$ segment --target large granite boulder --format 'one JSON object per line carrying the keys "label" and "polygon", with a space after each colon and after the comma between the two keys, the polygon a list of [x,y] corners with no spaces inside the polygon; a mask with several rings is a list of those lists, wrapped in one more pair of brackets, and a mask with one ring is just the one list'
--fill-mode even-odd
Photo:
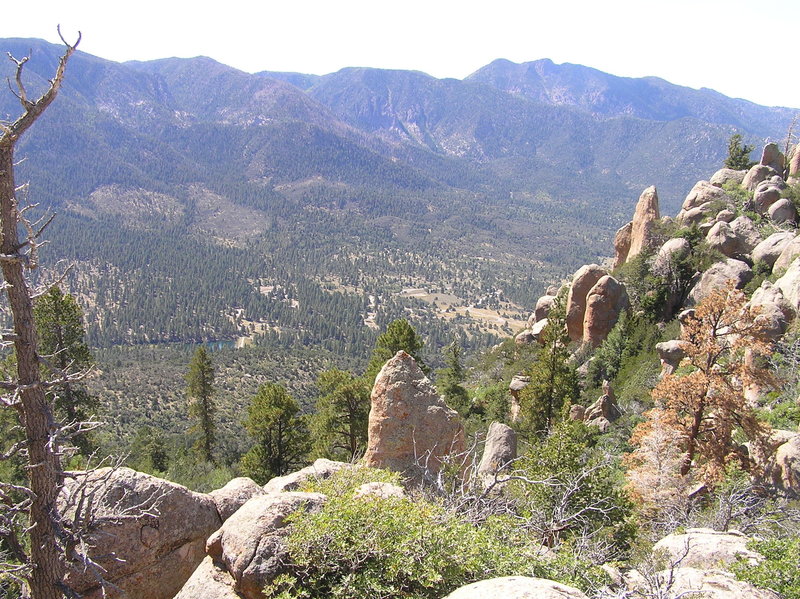
{"label": "large granite boulder", "polygon": [[718,251],[725,256],[730,258],[744,254],[740,241],[729,224],[725,222],[721,221],[715,223],[708,232],[706,236],[706,243],[710,249]]}
{"label": "large granite boulder", "polygon": [[235,581],[225,570],[215,563],[211,557],[207,556],[201,563],[181,589],[174,599],[243,599],[241,595],[234,590]]}
{"label": "large granite boulder", "polygon": [[[67,482],[60,498],[61,508],[69,519],[74,515],[78,498],[93,500],[94,522],[89,540],[89,555],[105,570],[104,577],[130,597],[146,597],[150,599],[171,599],[189,578],[205,556],[205,541],[222,523],[214,500],[208,495],[193,492],[179,485],[127,468],[102,468],[87,474],[76,473],[76,477]],[[67,584],[84,598],[121,597],[120,592],[110,587],[104,591],[93,574],[76,565],[68,570]]]}
{"label": "large granite boulder", "polygon": [[595,347],[599,346],[606,338],[611,330],[617,322],[623,310],[629,308],[629,300],[625,285],[609,275],[600,278],[587,294],[582,339],[583,343]]}
{"label": "large granite boulder", "polygon": [[631,237],[633,222],[629,222],[617,230],[613,242],[615,253],[615,257],[613,267],[615,269],[623,265],[627,260],[631,245]]}
{"label": "large granite boulder", "polygon": [[[659,588],[664,590],[663,594],[656,595],[665,599],[687,599],[691,598],[704,599],[780,599],[779,595],[772,591],[758,588],[747,582],[737,580],[733,574],[720,570],[701,569],[688,567],[679,567],[658,573]],[[641,589],[646,591],[652,589]]]}
{"label": "large granite boulder", "polygon": [[717,171],[711,178],[709,182],[716,187],[722,187],[727,183],[731,182],[740,186],[747,171],[743,170],[737,170],[726,168],[724,168]]}
{"label": "large granite boulder", "polygon": [[768,212],[771,222],[776,224],[791,223],[797,223],[798,219],[797,211],[793,203],[788,198],[783,198],[778,200],[768,208]]}
{"label": "large granite boulder", "polygon": [[781,193],[781,189],[773,184],[767,182],[763,182],[757,186],[753,196],[753,206],[758,214],[765,215],[773,204],[774,204],[780,199]]}
{"label": "large granite boulder", "polygon": [[800,235],[793,238],[789,243],[785,245],[777,259],[773,265],[773,272],[779,273],[787,269],[797,257],[800,257]]}
{"label": "large granite boulder", "polygon": [[742,288],[753,278],[753,271],[745,262],[730,258],[724,261],[716,263],[703,273],[699,280],[691,290],[687,299],[687,305],[695,305],[699,303],[713,291],[725,287],[729,281],[734,281],[736,288]]}
{"label": "large granite boulder", "polygon": [[765,280],[762,284],[753,294],[747,305],[751,313],[755,316],[754,321],[759,327],[761,334],[766,341],[777,341],[784,335],[789,325],[796,315],[796,310],[785,298],[780,288]]}
{"label": "large granite boulder", "polygon": [[257,495],[261,495],[265,493],[261,486],[251,479],[246,477],[239,477],[231,480],[226,485],[219,489],[212,491],[209,495],[214,501],[223,522],[239,509],[242,505],[252,497]]}
{"label": "large granite boulder", "polygon": [[659,202],[657,191],[655,186],[650,186],[642,192],[636,206],[632,223],[630,247],[627,255],[627,259],[632,258],[653,245],[653,231],[657,223],[660,219]]}
{"label": "large granite boulder", "polygon": [[775,464],[773,480],[778,486],[795,497],[800,495],[800,434],[796,434],[787,441],[778,447],[775,454]]}
{"label": "large granite boulder", "polygon": [[319,458],[311,465],[294,472],[286,475],[273,478],[266,483],[263,488],[265,492],[270,493],[298,490],[305,482],[312,479],[317,480],[323,480],[329,478],[335,473],[343,469],[352,467],[351,464],[329,460],[324,458]]}
{"label": "large granite boulder", "polygon": [[754,222],[749,218],[745,216],[739,216],[730,222],[729,225],[741,243],[743,250],[742,254],[748,254],[763,240]]}
{"label": "large granite boulder", "polygon": [[756,245],[752,252],[752,259],[754,263],[761,262],[768,264],[772,268],[786,246],[791,242],[794,237],[793,233],[784,231],[780,231],[772,234]]}
{"label": "large granite boulder", "polygon": [[445,599],[587,599],[586,595],[577,589],[546,579],[517,576],[510,576],[484,580],[464,586],[447,595]]}
{"label": "large granite boulder", "polygon": [[666,374],[672,374],[686,355],[685,348],[686,342],[679,340],[671,340],[663,342],[657,343],[655,348],[659,356],[662,367],[662,376]]}
{"label": "large granite boulder", "polygon": [[547,318],[552,307],[556,299],[556,295],[545,295],[540,297],[537,301],[534,312],[534,322],[533,324]]}
{"label": "large granite boulder", "polygon": [[688,256],[691,250],[691,246],[688,240],[681,238],[675,238],[669,240],[663,244],[657,253],[652,268],[653,273],[658,275],[665,276],[669,274],[673,268],[674,262]]}
{"label": "large granite boulder", "polygon": [[389,469],[401,473],[413,480],[421,481],[425,470],[429,474],[435,474],[440,470],[444,457],[464,452],[464,429],[458,413],[448,407],[412,357],[404,351],[400,351],[384,365],[377,377],[371,395],[371,406],[368,429],[368,445],[364,459],[368,466]]}
{"label": "large granite boulder", "polygon": [[263,599],[263,587],[284,571],[289,559],[284,537],[290,532],[285,519],[297,510],[319,511],[327,498],[320,493],[283,492],[271,493],[254,497],[247,502],[208,539],[206,546],[207,553],[233,580],[234,590],[247,599]]}
{"label": "large granite boulder", "polygon": [[584,319],[586,308],[586,300],[589,292],[600,279],[608,274],[603,268],[596,264],[583,265],[574,275],[567,299],[566,314],[567,331],[571,340],[578,341],[583,338],[584,324]]}
{"label": "large granite boulder", "polygon": [[705,528],[692,528],[683,533],[670,534],[656,543],[653,548],[653,552],[664,552],[672,563],[677,563],[682,567],[711,568],[720,568],[736,562],[740,558],[755,564],[765,559],[762,555],[747,548],[750,538],[738,531],[731,531],[723,532]]}
{"label": "large granite boulder", "polygon": [[487,436],[481,461],[478,468],[478,474],[491,475],[509,465],[513,460],[517,458],[517,436],[515,431],[511,427],[499,422],[493,422],[490,426]]}
{"label": "large granite boulder", "polygon": [[754,192],[757,186],[762,182],[774,176],[780,174],[774,169],[765,165],[757,164],[750,169],[745,176],[742,182],[742,187],[749,191]]}
{"label": "large granite boulder", "polygon": [[781,277],[775,281],[774,285],[782,291],[784,297],[794,309],[796,312],[800,312],[800,257],[794,260],[789,267]]}
{"label": "large granite boulder", "polygon": [[677,219],[681,220],[681,214],[690,210],[715,201],[723,201],[730,204],[730,197],[721,189],[708,181],[702,180],[696,183],[685,198]]}
{"label": "large granite boulder", "polygon": [[603,393],[598,399],[585,409],[582,416],[582,420],[588,425],[596,426],[603,432],[607,432],[610,424],[619,418],[622,414],[616,402],[615,396],[611,387],[608,381],[603,381]]}
{"label": "large granite boulder", "polygon": [[772,168],[776,171],[780,173],[782,172],[785,165],[785,157],[776,143],[767,143],[763,149],[760,164],[765,165]]}

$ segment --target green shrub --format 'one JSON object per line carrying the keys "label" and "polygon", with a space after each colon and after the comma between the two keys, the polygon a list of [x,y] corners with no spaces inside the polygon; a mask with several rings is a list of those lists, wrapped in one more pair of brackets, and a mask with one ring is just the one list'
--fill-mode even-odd
{"label": "green shrub", "polygon": [[356,468],[342,471],[329,480],[307,487],[327,494],[328,500],[319,514],[297,513],[289,517],[292,527],[287,542],[292,564],[287,572],[265,589],[266,597],[291,598],[343,598],[351,599],[384,597],[438,598],[465,584],[486,578],[509,575],[542,576],[574,584],[580,579],[586,584],[588,579],[576,572],[597,576],[597,571],[584,563],[579,569],[569,556],[549,563],[536,558],[538,545],[509,517],[489,517],[479,526],[467,522],[435,503],[421,498],[353,499],[353,492],[362,483],[377,480],[397,483],[397,475],[372,469]]}
{"label": "green shrub", "polygon": [[770,589],[780,594],[783,599],[800,599],[800,537],[786,538],[751,542],[748,547],[764,555],[766,560],[754,566],[743,558],[731,568],[739,579],[750,583],[758,587]]}

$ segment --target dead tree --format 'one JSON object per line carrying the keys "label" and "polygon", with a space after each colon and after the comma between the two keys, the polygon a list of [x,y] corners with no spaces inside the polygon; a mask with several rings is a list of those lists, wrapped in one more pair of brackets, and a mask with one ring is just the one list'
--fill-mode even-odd
{"label": "dead tree", "polygon": [[9,56],[16,66],[13,81],[9,80],[9,87],[22,106],[23,112],[14,122],[0,125],[0,229],[2,233],[0,244],[0,266],[13,322],[13,331],[3,335],[3,341],[13,345],[16,356],[16,376],[14,380],[0,381],[0,388],[4,393],[0,405],[16,410],[23,428],[28,484],[27,488],[8,489],[8,485],[0,485],[0,494],[8,495],[12,490],[27,497],[22,504],[27,511],[29,544],[22,543],[13,532],[5,533],[15,559],[29,568],[19,573],[33,599],[61,599],[66,591],[63,584],[66,569],[62,529],[56,502],[64,480],[59,449],[59,431],[46,396],[46,389],[64,382],[70,376],[65,372],[58,381],[43,381],[41,374],[42,358],[38,352],[36,331],[33,316],[33,293],[25,272],[37,268],[37,251],[41,234],[51,219],[41,224],[32,223],[26,214],[27,208],[20,207],[17,197],[19,190],[14,181],[14,148],[20,138],[43,113],[56,97],[63,79],[67,63],[80,41],[80,33],[75,44],[68,44],[58,31],[66,47],[47,89],[39,99],[30,99],[23,81],[23,71],[29,57],[19,59]]}

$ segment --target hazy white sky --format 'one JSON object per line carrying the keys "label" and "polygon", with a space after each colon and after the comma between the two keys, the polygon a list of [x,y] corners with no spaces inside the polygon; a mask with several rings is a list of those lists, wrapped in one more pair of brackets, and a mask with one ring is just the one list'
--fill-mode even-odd
{"label": "hazy white sky", "polygon": [[462,78],[498,57],[520,62],[544,58],[587,65],[620,76],[656,75],[679,85],[710,88],[762,104],[800,107],[800,85],[797,74],[797,41],[800,30],[800,0],[518,0],[455,1],[447,0],[329,0],[235,1],[209,3],[168,0],[38,1],[29,10],[19,3],[12,17],[0,20],[0,37],[37,37],[57,42],[56,23],[71,38],[79,28],[84,34],[81,50],[115,61],[205,55],[245,71],[269,70],[324,74],[350,65],[421,70],[437,77]]}

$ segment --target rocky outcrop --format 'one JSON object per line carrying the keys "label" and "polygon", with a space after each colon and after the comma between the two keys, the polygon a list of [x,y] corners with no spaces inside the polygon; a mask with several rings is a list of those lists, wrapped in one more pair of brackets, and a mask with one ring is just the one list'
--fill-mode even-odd
{"label": "rocky outcrop", "polygon": [[767,264],[772,268],[786,246],[791,242],[794,237],[793,233],[781,231],[772,234],[755,246],[752,252],[752,259],[754,263],[761,262]]}
{"label": "rocky outcrop", "polygon": [[780,488],[796,497],[800,495],[800,434],[796,434],[785,443],[781,444],[777,449],[775,455],[775,466],[773,470],[773,482]]}
{"label": "rocky outcrop", "polygon": [[[791,154],[789,162],[789,178],[796,178],[800,177],[800,144],[796,144]],[[795,180],[790,182],[794,184]]]}
{"label": "rocky outcrop", "polygon": [[739,241],[743,249],[742,254],[749,254],[762,240],[760,233],[752,220],[745,216],[739,216],[730,222],[729,225]]}
{"label": "rocky outcrop", "polygon": [[613,242],[615,253],[613,268],[615,269],[623,265],[627,260],[631,245],[631,235],[633,224],[633,222],[629,222],[617,230]]}
{"label": "rocky outcrop", "polygon": [[669,274],[675,261],[679,260],[688,256],[691,250],[691,246],[688,240],[681,238],[676,238],[666,241],[658,251],[652,267],[652,272],[658,275],[665,276]]}
{"label": "rocky outcrop", "polygon": [[[189,578],[205,556],[205,539],[222,524],[214,501],[210,496],[190,491],[184,487],[128,468],[103,468],[68,482],[61,496],[60,503],[68,518],[75,508],[72,499],[79,481],[85,481],[86,497],[94,497],[95,524],[90,539],[92,557],[105,569],[104,577],[130,596],[152,599],[171,599]],[[94,575],[76,566],[68,571],[67,581],[71,588],[87,599],[99,598],[105,596]],[[122,596],[116,591],[108,588],[105,597]]]}
{"label": "rocky outcrop", "polygon": [[509,465],[517,456],[517,436],[515,431],[511,427],[499,422],[493,422],[489,428],[481,461],[478,469],[478,473],[484,475],[491,475]]}
{"label": "rocky outcrop", "polygon": [[734,563],[739,557],[754,564],[764,560],[763,556],[747,548],[747,543],[751,540],[745,535],[737,531],[722,532],[705,528],[688,529],[684,534],[672,534],[665,537],[656,543],[653,548],[653,552],[664,552],[670,561],[684,567],[707,568],[716,568]]}
{"label": "rocky outcrop", "polygon": [[510,576],[484,580],[464,586],[449,594],[445,599],[565,599],[587,599],[586,595],[574,588],[545,579],[517,576]]}
{"label": "rocky outcrop", "polygon": [[555,300],[556,300],[556,295],[545,295],[540,297],[537,301],[534,312],[534,324],[547,318]]}
{"label": "rocky outcrop", "polygon": [[800,257],[797,257],[791,264],[784,274],[780,278],[775,281],[774,285],[782,291],[784,297],[794,309],[796,313],[800,313]]}
{"label": "rocky outcrop", "polygon": [[234,590],[247,599],[263,599],[263,587],[284,571],[288,560],[285,538],[288,533],[286,517],[298,510],[317,511],[324,505],[326,497],[318,493],[284,492],[280,493],[270,493],[250,499],[209,538],[206,545],[207,554],[233,579]]}
{"label": "rocky outcrop", "polygon": [[797,257],[800,257],[800,235],[793,238],[789,243],[785,245],[780,255],[773,265],[773,271],[778,273],[787,269]]}
{"label": "rocky outcrop", "polygon": [[781,193],[781,189],[777,186],[768,181],[766,181],[759,184],[756,189],[753,196],[753,206],[756,212],[762,215],[766,214],[771,206],[780,199]]}
{"label": "rocky outcrop", "polygon": [[668,374],[672,374],[686,355],[684,347],[686,343],[680,340],[671,340],[656,344],[655,348],[659,356],[662,367],[662,376]]}
{"label": "rocky outcrop", "polygon": [[174,599],[243,599],[241,595],[234,590],[235,581],[225,570],[217,566],[211,557],[207,556],[201,563],[181,589]]}
{"label": "rocky outcrop", "polygon": [[718,170],[711,178],[710,181],[711,185],[722,188],[728,182],[740,185],[744,179],[747,171],[741,170],[737,170],[726,168]]}
{"label": "rocky outcrop", "polygon": [[596,264],[583,265],[574,275],[567,299],[566,314],[567,333],[572,341],[582,341],[584,328],[584,319],[586,308],[586,300],[589,292],[600,279],[608,274],[603,268]]}
{"label": "rocky outcrop", "polygon": [[776,143],[767,143],[763,149],[760,164],[770,167],[780,173],[782,172],[785,165],[785,157]]}
{"label": "rocky outcrop", "polygon": [[599,428],[601,432],[607,432],[611,424],[621,416],[621,412],[616,402],[613,391],[608,381],[603,381],[603,395],[583,411],[582,420],[588,425],[595,426]]}
{"label": "rocky outcrop", "polygon": [[750,311],[755,317],[754,321],[760,327],[761,333],[766,341],[777,341],[784,335],[790,323],[796,316],[796,311],[790,303],[785,298],[781,289],[768,281],[764,281],[760,287],[755,291],[747,305]]}
{"label": "rocky outcrop", "polygon": [[599,346],[605,339],[618,320],[623,310],[629,308],[629,298],[624,285],[611,276],[607,275],[600,278],[587,294],[583,329],[582,342],[593,347]]}
{"label": "rocky outcrop", "polygon": [[335,473],[343,469],[352,467],[351,464],[319,458],[311,465],[289,474],[271,479],[263,488],[265,492],[269,493],[289,491],[293,491],[299,489],[302,484],[311,479],[322,480],[329,478]]}
{"label": "rocky outcrop", "polygon": [[789,199],[783,198],[778,200],[768,208],[768,214],[771,221],[776,224],[789,223],[797,223],[798,219],[797,211],[793,203]]}
{"label": "rocky outcrop", "polygon": [[630,247],[627,255],[627,259],[634,257],[644,250],[650,247],[653,243],[653,231],[656,224],[660,219],[659,203],[657,191],[655,186],[651,186],[643,191],[638,201],[636,206],[632,223],[631,232]]}
{"label": "rocky outcrop", "polygon": [[726,261],[716,263],[703,273],[699,280],[691,290],[687,299],[687,305],[695,305],[699,303],[714,290],[724,287],[730,281],[734,281],[736,288],[741,288],[752,279],[753,273],[750,267],[744,262],[734,259],[727,259]]}
{"label": "rocky outcrop", "polygon": [[[695,597],[705,599],[780,599],[779,595],[771,591],[758,588],[749,583],[737,580],[733,574],[719,570],[710,570],[687,567],[679,567],[659,572],[654,582],[661,590],[661,594],[657,595],[666,599],[681,599]],[[648,596],[652,589],[653,584],[640,586],[634,585],[629,590],[642,592],[642,594],[636,593],[631,596],[638,597]]]}
{"label": "rocky outcrop", "polygon": [[759,183],[779,174],[775,169],[765,165],[757,164],[750,169],[745,176],[742,182],[742,187],[749,191],[754,192]]}
{"label": "rocky outcrop", "polygon": [[368,430],[368,447],[364,458],[367,466],[389,469],[401,473],[413,480],[422,480],[423,465],[430,475],[439,472],[444,456],[464,451],[464,430],[458,413],[448,407],[412,357],[404,351],[400,351],[385,364],[376,378],[372,391]]}
{"label": "rocky outcrop", "polygon": [[510,413],[509,416],[511,423],[516,422],[519,416],[520,408],[519,393],[530,384],[530,376],[519,374],[513,377],[509,385],[509,390],[511,397]]}
{"label": "rocky outcrop", "polygon": [[213,500],[216,506],[222,521],[226,520],[242,506],[247,501],[254,496],[265,494],[265,490],[251,479],[246,477],[239,477],[231,480],[222,488],[212,491],[209,495]]}

